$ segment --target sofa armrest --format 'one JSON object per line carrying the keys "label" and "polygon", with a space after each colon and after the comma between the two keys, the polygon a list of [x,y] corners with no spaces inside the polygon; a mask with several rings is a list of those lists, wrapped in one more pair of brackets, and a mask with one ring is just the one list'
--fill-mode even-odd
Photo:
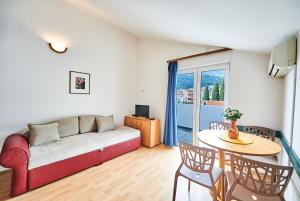
{"label": "sofa armrest", "polygon": [[0,156],[0,164],[4,167],[8,168],[12,168],[13,172],[11,186],[11,196],[15,196],[26,192],[27,190],[27,177],[29,157],[29,146],[27,141],[23,135],[19,134],[14,134],[7,137],[3,145],[3,147]]}
{"label": "sofa armrest", "polygon": [[0,155],[0,164],[5,167],[10,168],[17,168],[24,165],[25,163],[27,164],[29,157],[29,146],[27,141],[23,135],[19,134],[13,134],[9,136],[8,136],[5,141]]}

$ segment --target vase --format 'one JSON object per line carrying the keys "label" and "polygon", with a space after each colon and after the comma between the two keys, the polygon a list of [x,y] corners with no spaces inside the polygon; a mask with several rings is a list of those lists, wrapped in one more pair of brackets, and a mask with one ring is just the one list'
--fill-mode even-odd
{"label": "vase", "polygon": [[238,139],[239,135],[239,131],[237,127],[237,120],[231,120],[231,124],[229,130],[228,129],[228,134],[229,138],[234,139]]}

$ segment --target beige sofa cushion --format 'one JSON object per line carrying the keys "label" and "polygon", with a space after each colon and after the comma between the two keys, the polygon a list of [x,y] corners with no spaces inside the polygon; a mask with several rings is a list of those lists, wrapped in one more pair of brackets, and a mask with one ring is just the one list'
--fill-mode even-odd
{"label": "beige sofa cushion", "polygon": [[97,116],[96,119],[98,129],[98,133],[115,129],[114,120],[112,115],[110,116]]}
{"label": "beige sofa cushion", "polygon": [[78,135],[75,135],[63,138],[59,141],[32,147],[30,149],[30,156],[28,168],[29,170],[62,160],[80,155],[86,153],[97,150],[101,150],[106,147],[136,138],[140,136],[140,131],[135,129],[123,126],[121,126],[113,130],[107,131],[100,135],[99,133],[95,132],[86,133]]}
{"label": "beige sofa cushion", "polygon": [[135,138],[140,137],[140,131],[136,129],[124,126],[119,126],[114,129],[115,130],[111,130],[101,133],[102,134],[96,133],[89,133],[89,135],[93,137],[95,141],[101,142],[101,146],[104,148],[112,145],[127,141]]}
{"label": "beige sofa cushion", "polygon": [[64,137],[74,135],[79,133],[79,127],[78,116],[73,116],[75,117],[70,117],[62,119],[55,121],[56,122],[60,125],[59,126],[58,128],[60,137]]}
{"label": "beige sofa cushion", "polygon": [[84,133],[97,131],[96,116],[97,115],[83,115],[79,116],[79,125],[80,133]]}
{"label": "beige sofa cushion", "polygon": [[48,143],[55,141],[58,141],[60,138],[58,130],[58,123],[51,123],[49,124],[30,124],[28,125],[29,129],[29,138],[30,146],[35,146]]}

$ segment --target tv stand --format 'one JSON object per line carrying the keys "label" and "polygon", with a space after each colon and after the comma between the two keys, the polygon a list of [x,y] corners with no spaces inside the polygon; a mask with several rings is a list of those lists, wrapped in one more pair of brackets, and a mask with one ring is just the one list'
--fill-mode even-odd
{"label": "tv stand", "polygon": [[140,116],[138,116],[134,114],[131,115],[132,117],[143,118],[151,120],[155,120],[155,118],[146,117]]}
{"label": "tv stand", "polygon": [[124,121],[124,125],[130,127],[140,130],[141,136],[141,141],[142,145],[143,145],[150,148],[160,144],[160,120],[156,118],[153,118],[149,119],[144,117],[126,116]]}

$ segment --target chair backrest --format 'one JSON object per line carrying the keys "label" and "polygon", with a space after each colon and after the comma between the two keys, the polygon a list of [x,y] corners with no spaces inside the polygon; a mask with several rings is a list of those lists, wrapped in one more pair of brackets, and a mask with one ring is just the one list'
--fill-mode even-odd
{"label": "chair backrest", "polygon": [[209,129],[214,130],[228,130],[230,126],[230,124],[228,123],[215,121],[211,121],[210,123],[209,121]]}
{"label": "chair backrest", "polygon": [[209,173],[211,172],[214,165],[216,152],[215,150],[202,147],[194,146],[190,144],[187,144],[183,142],[179,141],[180,153],[181,153],[182,163],[192,170],[198,172]]}
{"label": "chair backrest", "polygon": [[243,130],[244,132],[259,136],[266,138],[270,140],[274,141],[276,136],[276,131],[272,129],[263,127],[255,126],[243,126]]}
{"label": "chair backrest", "polygon": [[237,155],[229,154],[231,158],[231,171],[233,175],[234,179],[234,185],[239,184],[251,191],[258,194],[266,196],[283,196],[285,190],[290,180],[293,171],[293,167],[286,166],[274,165],[253,160],[247,159]]}

